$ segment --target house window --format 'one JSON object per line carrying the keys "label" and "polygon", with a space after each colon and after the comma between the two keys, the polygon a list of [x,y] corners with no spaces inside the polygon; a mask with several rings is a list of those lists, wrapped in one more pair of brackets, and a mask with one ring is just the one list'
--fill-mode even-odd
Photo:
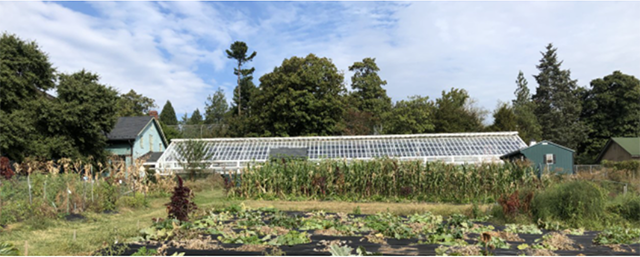
{"label": "house window", "polygon": [[153,140],[153,135],[150,134],[149,137],[149,143],[150,149],[148,150],[153,151],[153,144],[152,146]]}
{"label": "house window", "polygon": [[143,148],[144,147],[143,143],[143,139],[144,139],[141,135],[140,140],[140,147]]}
{"label": "house window", "polygon": [[545,157],[545,164],[555,164],[556,162],[555,154],[546,154]]}

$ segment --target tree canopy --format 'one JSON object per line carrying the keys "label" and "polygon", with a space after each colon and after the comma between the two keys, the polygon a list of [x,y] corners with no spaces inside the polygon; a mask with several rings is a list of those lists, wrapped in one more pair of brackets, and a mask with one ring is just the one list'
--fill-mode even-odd
{"label": "tree canopy", "polygon": [[435,132],[442,133],[467,132],[475,132],[484,130],[482,122],[484,118],[485,111],[474,106],[466,90],[453,88],[448,92],[442,91],[442,96],[436,100],[436,106],[434,123],[435,125]]}
{"label": "tree canopy", "polygon": [[159,119],[166,125],[176,125],[179,123],[178,122],[175,111],[170,101],[168,100],[167,100],[160,114]]}
{"label": "tree canopy", "polygon": [[557,49],[550,43],[546,48],[546,52],[540,54],[544,55],[537,66],[539,73],[534,76],[538,84],[537,92],[532,98],[536,105],[534,112],[540,124],[542,133],[546,139],[573,149],[585,138],[585,127],[580,118],[582,106],[578,94],[577,81],[571,79],[569,70],[564,70],[560,67],[562,62],[557,59]]}
{"label": "tree canopy", "polygon": [[352,100],[353,105],[358,111],[363,112],[359,117],[369,117],[368,125],[372,126],[371,130],[377,130],[381,132],[382,116],[391,110],[392,105],[391,100],[387,95],[386,90],[381,87],[388,83],[379,77],[377,73],[380,70],[375,62],[375,58],[365,58],[360,62],[355,62],[348,70],[355,73],[351,78],[352,83],[351,86],[353,90],[349,96]]}
{"label": "tree canopy", "polygon": [[204,124],[215,124],[222,123],[225,116],[229,108],[226,99],[224,92],[222,88],[218,88],[218,90],[214,94],[207,97],[207,101],[205,103],[205,117]]}
{"label": "tree canopy", "polygon": [[259,93],[254,100],[254,108],[261,111],[255,113],[257,126],[255,132],[260,135],[285,136],[320,135],[334,135],[339,133],[339,126],[344,110],[342,99],[343,94],[346,90],[343,84],[343,77],[329,58],[320,58],[312,54],[303,58],[295,57],[284,60],[281,66],[277,67],[270,73],[263,75],[260,79]]}
{"label": "tree canopy", "polygon": [[582,110],[581,116],[587,125],[588,129],[588,135],[587,139],[583,141],[578,149],[583,156],[585,162],[593,162],[608,140],[612,137],[635,137],[640,136],[640,81],[633,76],[627,75],[619,71],[616,71],[611,74],[604,77],[592,80],[590,84],[591,88],[584,94],[584,107]]}
{"label": "tree canopy", "polygon": [[515,93],[516,98],[512,102],[512,109],[516,119],[516,127],[520,137],[527,142],[533,141],[533,140],[537,141],[541,140],[541,128],[537,118],[534,112],[536,106],[534,102],[532,101],[530,91],[528,87],[528,83],[524,76],[524,74],[520,71],[516,80],[517,87]]}
{"label": "tree canopy", "polygon": [[390,134],[404,134],[425,133],[429,133],[433,132],[435,128],[434,121],[434,117],[435,107],[433,102],[427,97],[417,96],[412,96],[407,100],[402,100],[397,102],[385,119],[385,133]]}
{"label": "tree canopy", "polygon": [[489,128],[490,131],[515,131],[517,127],[517,118],[514,113],[513,109],[509,104],[505,103],[501,103],[498,107],[493,114],[494,122]]}
{"label": "tree canopy", "polygon": [[[226,50],[227,58],[237,60],[237,68],[234,68],[234,74],[238,76],[237,82],[237,86],[234,92],[234,101],[237,106],[238,115],[241,115],[243,108],[242,106],[248,106],[252,92],[255,88],[252,81],[252,74],[255,70],[254,68],[248,69],[242,69],[242,65],[253,60],[257,53],[255,51],[247,56],[248,48],[245,42],[237,41],[230,46],[230,49]],[[243,91],[245,95],[243,98]]]}
{"label": "tree canopy", "polygon": [[117,103],[118,107],[117,113],[118,117],[137,116],[143,116],[148,115],[150,110],[156,107],[155,100],[136,93],[132,88],[128,93],[120,95]]}

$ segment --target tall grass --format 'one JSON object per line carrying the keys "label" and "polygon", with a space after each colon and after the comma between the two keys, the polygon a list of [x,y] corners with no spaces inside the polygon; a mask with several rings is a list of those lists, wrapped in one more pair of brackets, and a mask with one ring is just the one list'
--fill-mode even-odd
{"label": "tall grass", "polygon": [[149,176],[141,176],[139,171],[143,161],[137,161],[129,167],[125,167],[121,162],[99,163],[86,163],[66,159],[62,159],[57,162],[40,162],[29,160],[24,163],[14,165],[14,169],[17,175],[10,179],[0,181],[0,225],[11,223],[27,219],[40,218],[54,218],[74,213],[81,213],[87,211],[99,212],[116,210],[117,205],[124,205],[128,207],[136,207],[145,206],[147,202],[147,195],[156,196],[165,196],[170,193],[174,186],[173,177]]}
{"label": "tall grass", "polygon": [[438,162],[425,164],[419,161],[402,161],[387,158],[368,161],[352,161],[328,160],[317,163],[305,161],[270,162],[260,166],[251,166],[242,172],[239,187],[229,187],[230,196],[249,198],[281,198],[364,200],[377,200],[404,199],[435,202],[467,203],[472,202],[494,202],[498,197],[526,187],[542,186],[543,182],[537,178],[535,171],[531,166],[520,163],[464,165],[455,165]]}

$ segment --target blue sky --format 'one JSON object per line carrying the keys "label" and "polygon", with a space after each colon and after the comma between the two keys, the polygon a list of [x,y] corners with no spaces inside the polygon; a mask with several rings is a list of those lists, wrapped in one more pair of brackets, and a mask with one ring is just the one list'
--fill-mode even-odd
{"label": "blue sky", "polygon": [[179,116],[198,108],[202,111],[207,97],[221,87],[230,98],[236,79],[233,74],[234,62],[226,58],[224,51],[236,40],[245,42],[257,55],[250,65],[256,68],[254,83],[259,84],[258,78],[292,56],[305,56],[310,53],[330,58],[345,75],[345,86],[350,86],[349,65],[366,57],[375,57],[381,70],[379,75],[388,82],[386,88],[393,101],[403,100],[412,95],[428,96],[432,99],[439,97],[442,91],[453,87],[466,89],[479,107],[492,111],[500,101],[512,101],[518,70],[524,72],[533,93],[537,85],[532,75],[546,45],[552,42],[558,49],[558,56],[580,86],[587,87],[592,79],[603,77],[617,70],[640,78],[640,2],[0,2],[0,31],[13,33],[26,40],[35,40],[49,56],[52,63],[62,72],[75,72],[83,68],[99,74],[102,82],[126,93],[131,89],[156,100],[159,111],[167,100],[171,101]]}

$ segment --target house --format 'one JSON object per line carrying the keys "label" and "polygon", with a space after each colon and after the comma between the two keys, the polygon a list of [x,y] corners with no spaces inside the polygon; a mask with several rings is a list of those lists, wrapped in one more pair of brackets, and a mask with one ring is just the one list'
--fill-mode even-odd
{"label": "house", "polygon": [[499,157],[504,160],[522,160],[527,159],[531,161],[540,173],[539,174],[550,172],[561,174],[573,174],[574,156],[575,151],[571,149],[546,140],[538,143],[533,143],[528,147],[522,148]]}
{"label": "house", "polygon": [[119,157],[128,167],[133,164],[132,160],[136,160],[142,157],[146,159],[145,166],[152,166],[153,164],[165,150],[168,145],[168,142],[157,119],[152,116],[138,116],[136,117],[120,117],[115,126],[107,135],[108,143],[106,150]]}
{"label": "house", "polygon": [[596,163],[600,163],[604,160],[613,161],[640,160],[640,137],[616,137],[611,139],[604,145],[603,149],[596,159]]}

